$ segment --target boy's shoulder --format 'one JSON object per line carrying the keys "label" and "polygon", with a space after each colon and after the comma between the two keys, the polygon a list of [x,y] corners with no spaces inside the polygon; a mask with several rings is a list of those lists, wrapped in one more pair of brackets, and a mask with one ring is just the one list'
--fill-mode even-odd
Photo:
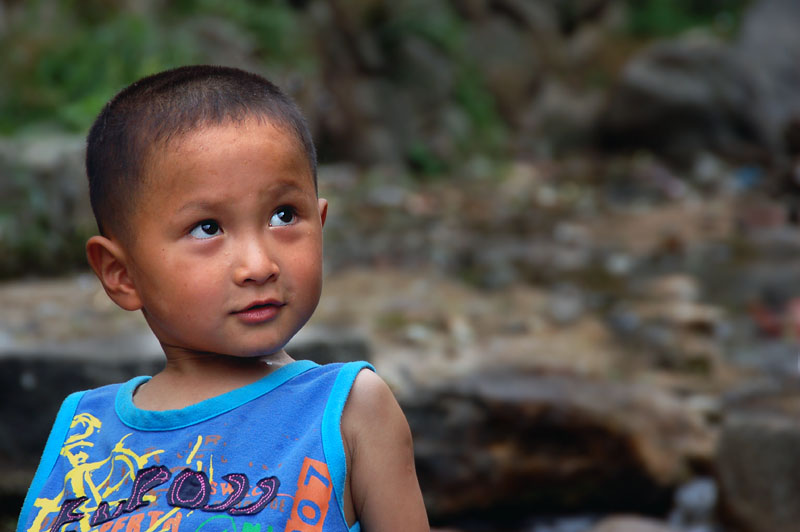
{"label": "boy's shoulder", "polygon": [[350,487],[347,505],[351,505],[365,529],[373,529],[388,525],[399,530],[401,526],[405,530],[428,530],[427,518],[415,470],[412,437],[408,423],[388,384],[374,372],[362,371],[356,375],[342,418],[342,436],[351,465],[349,479]]}
{"label": "boy's shoulder", "polygon": [[407,428],[407,424],[392,391],[386,382],[373,371],[363,371],[354,367],[352,381],[342,419],[342,431],[347,443],[354,448],[361,444],[356,440],[363,437],[363,431],[372,431],[381,432],[388,428]]}

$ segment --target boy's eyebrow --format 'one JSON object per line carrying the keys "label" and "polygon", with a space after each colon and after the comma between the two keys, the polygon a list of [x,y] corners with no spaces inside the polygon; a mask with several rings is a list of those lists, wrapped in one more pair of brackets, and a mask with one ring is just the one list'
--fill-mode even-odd
{"label": "boy's eyebrow", "polygon": [[[197,200],[193,201],[190,201],[180,206],[176,212],[180,213],[185,211],[198,210],[206,210],[225,203],[225,200]],[[305,192],[303,188],[292,182],[281,182],[272,187],[270,187],[269,192],[270,195],[278,196],[293,192]]]}
{"label": "boy's eyebrow", "polygon": [[186,211],[197,210],[206,210],[214,206],[216,204],[208,201],[191,201],[179,207],[176,212],[179,213]]}

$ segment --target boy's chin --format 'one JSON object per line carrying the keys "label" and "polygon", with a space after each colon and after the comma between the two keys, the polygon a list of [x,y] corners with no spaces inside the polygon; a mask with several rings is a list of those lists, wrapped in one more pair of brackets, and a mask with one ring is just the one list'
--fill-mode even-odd
{"label": "boy's chin", "polygon": [[289,358],[284,349],[285,344],[277,346],[241,346],[237,349],[225,350],[207,350],[192,346],[182,346],[172,345],[161,342],[161,346],[168,361],[194,360],[223,361],[229,361],[234,363],[249,362],[275,361]]}

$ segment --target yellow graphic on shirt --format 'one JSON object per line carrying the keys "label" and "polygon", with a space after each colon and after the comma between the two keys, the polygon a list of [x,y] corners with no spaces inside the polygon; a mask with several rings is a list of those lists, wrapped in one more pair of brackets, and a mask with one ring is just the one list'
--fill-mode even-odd
{"label": "yellow graphic on shirt", "polygon": [[[59,454],[67,459],[71,467],[65,478],[65,488],[53,498],[42,497],[35,500],[34,507],[40,510],[27,532],[38,532],[46,528],[48,524],[59,512],[68,486],[76,497],[88,497],[78,510],[87,515],[97,510],[101,502],[108,500],[120,492],[123,484],[134,481],[136,473],[164,451],[154,450],[140,455],[124,445],[130,434],[123,436],[114,446],[109,457],[98,461],[90,461],[88,451],[95,445],[89,439],[103,427],[100,420],[88,413],[80,413],[73,418],[70,429],[82,428],[82,432],[78,432],[67,438]],[[178,508],[152,520],[152,524],[140,532],[155,532]],[[80,532],[88,532],[92,529],[88,519],[83,519],[79,521]],[[145,500],[154,501],[155,495],[144,495]]]}
{"label": "yellow graphic on shirt", "polygon": [[[61,491],[51,498],[39,497],[34,501],[33,522],[26,532],[179,532],[182,520],[196,510],[242,516],[254,515],[267,508],[282,514],[291,510],[294,519],[298,511],[292,504],[294,495],[277,492],[281,482],[274,476],[266,476],[252,486],[245,473],[230,473],[215,481],[213,450],[225,445],[220,435],[199,435],[169,458],[179,460],[178,464],[169,468],[161,462],[167,459],[166,450],[150,448],[139,454],[126,443],[133,433],[124,434],[112,447],[107,459],[93,460],[102,450],[96,449],[93,441],[102,430],[102,421],[88,413],[80,413],[73,418],[69,430],[74,433],[66,439],[59,453],[68,463]],[[322,522],[328,506],[308,496],[301,518]],[[202,527],[221,525],[225,514],[204,520]],[[163,496],[168,510],[159,509],[151,504]],[[247,532],[260,532],[260,526],[247,525]],[[311,514],[312,504],[324,511]],[[320,492],[326,502],[330,497],[330,490],[326,493]],[[326,467],[323,479],[330,482]],[[224,456],[218,456],[221,463],[227,462]],[[265,532],[271,532],[274,527],[268,526]],[[325,466],[320,462],[317,469]]]}

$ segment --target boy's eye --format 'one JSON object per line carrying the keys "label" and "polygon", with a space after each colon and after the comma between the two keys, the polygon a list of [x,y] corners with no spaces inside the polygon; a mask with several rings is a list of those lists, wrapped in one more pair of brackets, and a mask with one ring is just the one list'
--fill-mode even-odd
{"label": "boy's eye", "polygon": [[296,215],[294,210],[292,207],[284,206],[277,209],[271,217],[269,222],[270,226],[283,226],[292,224],[295,220]]}
{"label": "boy's eye", "polygon": [[190,235],[199,239],[207,239],[216,236],[221,233],[221,229],[218,223],[213,220],[204,220],[196,225],[190,232]]}

